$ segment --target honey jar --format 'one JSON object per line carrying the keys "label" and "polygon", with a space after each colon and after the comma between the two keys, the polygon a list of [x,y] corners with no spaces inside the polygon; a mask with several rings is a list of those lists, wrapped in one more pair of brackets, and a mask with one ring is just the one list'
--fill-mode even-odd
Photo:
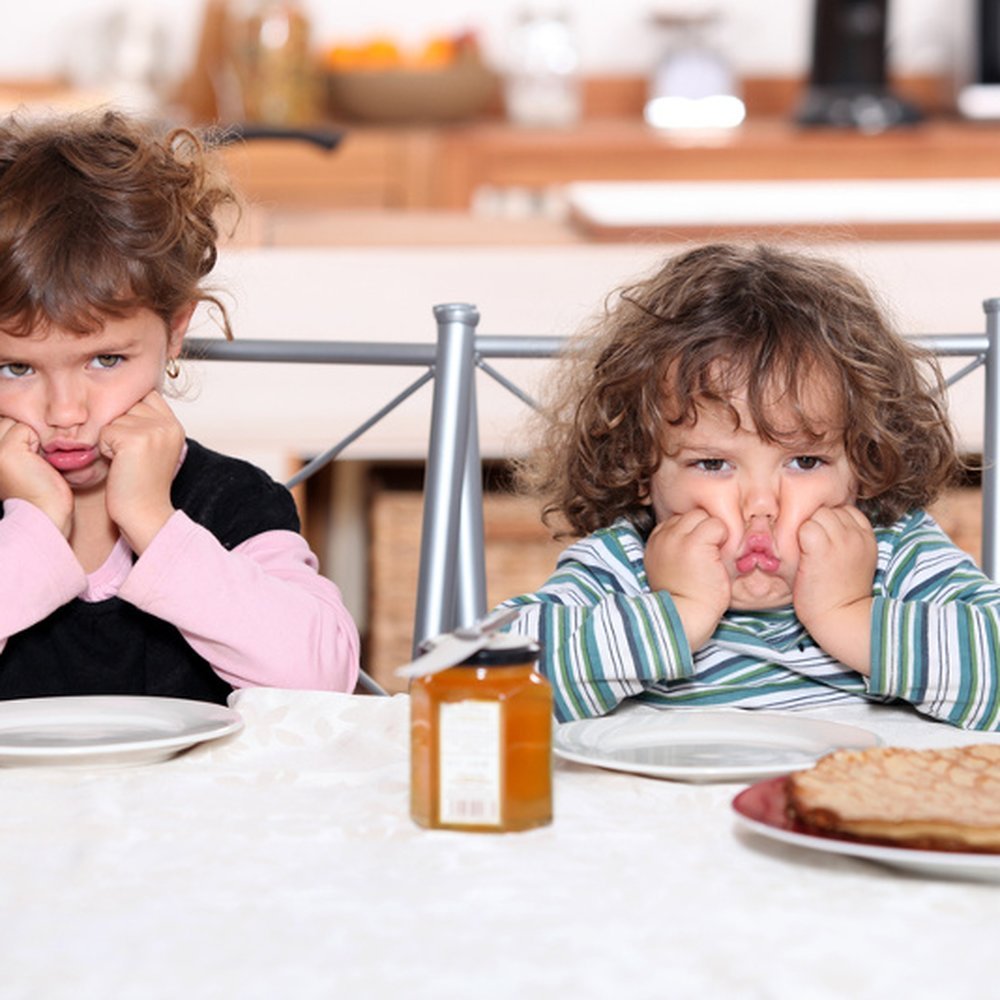
{"label": "honey jar", "polygon": [[411,814],[416,823],[431,828],[486,832],[516,831],[547,824],[552,820],[552,691],[549,682],[534,669],[540,650],[536,643],[519,635],[493,634],[487,645],[456,666],[412,680],[410,690],[411,712]]}

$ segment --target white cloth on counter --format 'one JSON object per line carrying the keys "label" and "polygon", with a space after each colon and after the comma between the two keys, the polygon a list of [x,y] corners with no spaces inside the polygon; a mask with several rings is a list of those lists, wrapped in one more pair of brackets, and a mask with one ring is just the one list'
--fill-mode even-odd
{"label": "white cloth on counter", "polygon": [[[117,769],[0,768],[0,927],[0,996],[7,998],[410,998],[790,998],[980,997],[991,979],[981,973],[996,939],[1000,885],[926,878],[846,857],[781,845],[736,829],[730,803],[740,784],[692,785],[556,762],[554,824],[509,836],[422,830],[408,812],[408,699],[248,688],[231,699],[246,721],[241,733],[193,749],[165,763]],[[998,740],[923,720],[910,711],[860,704],[808,714],[868,727],[888,741],[918,747]]]}

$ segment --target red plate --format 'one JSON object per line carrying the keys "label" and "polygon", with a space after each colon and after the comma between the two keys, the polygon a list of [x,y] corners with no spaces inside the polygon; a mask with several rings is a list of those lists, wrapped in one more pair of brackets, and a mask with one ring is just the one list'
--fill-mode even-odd
{"label": "red plate", "polygon": [[1000,881],[1000,855],[969,852],[932,851],[873,844],[804,832],[787,814],[787,800],[785,792],[786,777],[777,777],[756,783],[742,791],[733,799],[732,806],[741,825],[757,834],[802,848],[852,856],[932,875],[992,881]]}

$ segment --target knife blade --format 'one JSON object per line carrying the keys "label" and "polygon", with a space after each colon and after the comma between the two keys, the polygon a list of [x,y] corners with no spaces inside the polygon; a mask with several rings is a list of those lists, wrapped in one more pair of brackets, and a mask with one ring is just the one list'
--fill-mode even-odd
{"label": "knife blade", "polygon": [[498,630],[518,617],[520,608],[501,608],[487,615],[468,626],[463,626],[449,633],[444,633],[423,643],[420,649],[428,648],[419,657],[395,670],[396,676],[408,679],[429,675],[459,664],[488,645],[492,637]]}

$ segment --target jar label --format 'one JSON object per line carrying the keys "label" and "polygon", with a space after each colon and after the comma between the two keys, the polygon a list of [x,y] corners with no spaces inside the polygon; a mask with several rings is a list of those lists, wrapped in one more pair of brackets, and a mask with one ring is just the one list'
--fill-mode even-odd
{"label": "jar label", "polygon": [[443,702],[439,706],[439,822],[444,824],[478,826],[501,826],[502,770],[502,706],[498,701],[467,700],[453,703]]}

